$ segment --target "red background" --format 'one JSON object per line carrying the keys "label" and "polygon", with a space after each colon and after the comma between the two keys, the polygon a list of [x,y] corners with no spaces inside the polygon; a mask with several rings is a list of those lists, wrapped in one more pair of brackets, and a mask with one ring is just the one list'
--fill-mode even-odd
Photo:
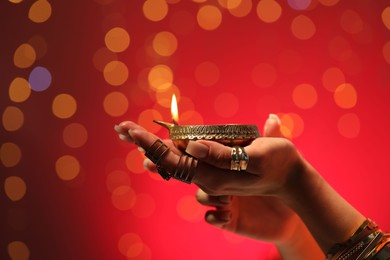
{"label": "red background", "polygon": [[[167,131],[150,122],[154,118],[171,121],[167,98],[174,92],[178,95],[180,124],[253,123],[261,128],[269,113],[281,116],[286,137],[291,138],[303,154],[334,187],[359,210],[374,220],[384,229],[390,230],[388,203],[389,159],[390,65],[390,6],[388,1],[354,0],[276,1],[282,13],[274,22],[266,22],[258,17],[259,1],[254,1],[248,14],[242,17],[233,16],[223,5],[224,1],[166,1],[167,13],[156,21],[151,21],[143,12],[144,1],[104,0],[72,1],[49,1],[50,11],[45,20],[38,22],[29,16],[36,1],[1,1],[1,21],[0,70],[2,123],[1,132],[1,211],[0,258],[33,259],[126,259],[175,259],[270,259],[275,255],[272,245],[239,237],[209,226],[203,219],[204,208],[199,206],[194,199],[196,188],[174,181],[166,182],[142,169],[143,157],[134,146],[121,142],[112,127],[124,120],[136,121],[162,137],[167,137]],[[25,100],[15,100],[10,93],[13,80],[18,77],[28,80],[35,67],[44,67],[49,71],[52,79],[47,89],[40,91],[33,90]],[[150,87],[146,78],[151,68],[160,64],[168,66],[173,72],[173,85],[161,90]],[[156,34],[163,31],[171,32],[177,40],[177,47],[171,55],[161,56],[153,50],[152,42]],[[223,20],[214,30],[205,30],[198,22],[196,13],[206,5],[217,7]],[[106,34],[114,27],[124,28],[130,39],[128,47],[118,52],[107,49]],[[123,81],[113,85],[105,76],[104,67],[114,59],[124,63],[128,73],[114,74],[125,77]],[[64,180],[56,167],[58,160],[69,155],[80,167],[70,179]],[[37,54],[30,64],[21,67],[15,59],[18,47],[27,42]],[[314,32],[302,26],[303,38],[296,35],[292,25],[297,17],[312,20]],[[67,94],[77,105],[69,103],[75,110],[72,114],[66,106],[56,111],[53,104],[60,94]],[[45,17],[46,9],[37,11],[37,16]],[[120,98],[110,103],[112,91]],[[336,71],[342,74],[342,80],[328,71]],[[158,8],[161,1],[149,1]],[[205,61],[212,67],[202,70]],[[66,129],[73,129],[68,140]],[[343,92],[346,83],[351,91]],[[300,88],[300,84],[309,84],[308,88]],[[61,118],[61,110],[69,113]],[[9,150],[16,146],[19,153]]]}

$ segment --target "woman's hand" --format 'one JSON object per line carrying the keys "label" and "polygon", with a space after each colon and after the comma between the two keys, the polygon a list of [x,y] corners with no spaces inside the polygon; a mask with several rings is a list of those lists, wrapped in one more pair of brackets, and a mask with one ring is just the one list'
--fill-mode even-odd
{"label": "woman's hand", "polygon": [[[198,201],[202,204],[208,206],[215,207],[215,210],[211,210],[206,213],[206,221],[211,224],[229,231],[259,240],[263,240],[278,243],[289,240],[298,223],[300,220],[293,211],[277,198],[272,196],[242,196],[226,195],[216,196],[210,195],[199,188],[196,196]],[[265,124],[263,134],[267,137],[281,137],[280,126],[280,119],[275,115],[270,115]]]}
{"label": "woman's hand", "polygon": [[[212,225],[253,239],[271,242],[275,244],[284,259],[320,259],[324,257],[322,252],[300,218],[287,206],[278,198],[271,196],[236,196],[232,195],[212,196],[199,189],[196,195],[197,199],[201,204],[216,208],[207,212],[205,218],[208,223]],[[263,134],[267,137],[281,137],[280,126],[280,121],[278,117],[274,115],[270,115],[265,124]]]}
{"label": "woman's hand", "polygon": [[[291,142],[283,138],[275,138],[261,137],[253,141],[245,150],[249,157],[249,161],[246,171],[231,171],[230,168],[232,148],[212,141],[193,141],[189,143],[186,152],[199,159],[199,161],[193,181],[196,184],[207,193],[213,195],[278,195],[285,191],[285,187],[289,182],[291,175],[300,173],[301,162],[301,157]],[[120,124],[116,129],[121,139],[136,144],[146,150],[159,138],[133,122],[128,121]],[[161,167],[171,173],[175,172],[179,159],[180,152],[171,145],[170,150],[160,162]]]}
{"label": "woman's hand", "polygon": [[[258,240],[268,241],[276,244],[282,256],[291,258],[295,255],[297,259],[318,259],[324,256],[307,229],[299,217],[287,206],[278,198],[273,196],[256,196],[210,195],[199,189],[197,193],[197,200],[204,205],[216,208],[207,212],[205,217],[207,222],[217,227]],[[281,137],[280,128],[280,119],[275,115],[270,115],[269,119],[266,121],[263,132],[265,137]],[[139,142],[131,137],[134,130],[146,131],[143,128],[131,122],[125,122],[116,128],[119,133],[122,140],[130,142]],[[198,147],[190,146],[187,152],[198,154],[199,158],[209,155],[201,148],[197,150]],[[156,167],[150,160],[146,159],[145,165],[148,170],[156,172]],[[169,140],[164,140],[174,153],[179,154],[180,153]],[[230,173],[226,168],[231,165],[217,165],[226,169],[223,174],[243,174],[239,172]],[[218,158],[222,156],[216,152],[213,156]],[[274,168],[279,168],[276,160]],[[127,132],[132,128],[130,136]],[[230,154],[226,160],[230,161]]]}
{"label": "woman's hand", "polygon": [[[354,208],[337,193],[299,153],[293,144],[288,140],[281,138],[262,137],[256,139],[249,145],[245,147],[249,160],[246,171],[234,171],[230,170],[232,148],[210,141],[198,141],[189,143],[186,152],[199,159],[196,169],[196,173],[192,181],[208,194],[213,196],[220,195],[253,196],[273,196],[279,199],[297,213],[308,228],[323,252],[327,252],[334,244],[346,241],[366,218]],[[121,139],[135,144],[147,151],[159,138],[133,122],[127,121],[115,127]],[[172,146],[159,162],[159,169],[165,173],[175,173],[180,157],[180,152]],[[306,247],[305,243],[301,244],[303,239],[295,240],[291,238],[288,244],[284,244],[283,249],[299,250]],[[305,240],[308,236],[301,236]],[[291,254],[299,256],[297,252]]]}

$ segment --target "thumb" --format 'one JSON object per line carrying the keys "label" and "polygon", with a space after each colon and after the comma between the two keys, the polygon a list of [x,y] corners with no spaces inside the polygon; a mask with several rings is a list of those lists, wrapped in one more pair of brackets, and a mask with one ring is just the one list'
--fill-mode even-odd
{"label": "thumb", "polygon": [[279,117],[275,114],[270,114],[268,118],[265,123],[263,132],[265,137],[282,137],[282,134],[280,129],[281,125],[281,122]]}

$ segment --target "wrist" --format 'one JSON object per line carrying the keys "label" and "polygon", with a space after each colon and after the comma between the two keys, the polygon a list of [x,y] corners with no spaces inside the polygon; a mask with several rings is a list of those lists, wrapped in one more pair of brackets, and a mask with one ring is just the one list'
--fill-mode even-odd
{"label": "wrist", "polygon": [[352,233],[358,228],[366,218],[340,196],[325,180],[302,156],[297,162],[296,171],[289,176],[286,182],[285,192],[281,195],[281,199],[293,210],[299,215],[322,250],[323,252],[327,252],[334,244],[342,242],[349,238]]}
{"label": "wrist", "polygon": [[276,243],[275,244],[279,252],[283,259],[287,259],[292,260],[299,259],[315,260],[324,258],[324,254],[302,220],[296,215],[293,226],[291,227],[291,231],[288,238],[285,239]]}

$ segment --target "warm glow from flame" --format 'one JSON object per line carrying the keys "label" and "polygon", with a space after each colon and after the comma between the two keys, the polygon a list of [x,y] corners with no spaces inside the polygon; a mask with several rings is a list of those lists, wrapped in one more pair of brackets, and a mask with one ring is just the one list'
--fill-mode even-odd
{"label": "warm glow from flame", "polygon": [[176,98],[175,94],[173,94],[171,104],[171,111],[172,119],[174,124],[178,124],[178,107]]}

